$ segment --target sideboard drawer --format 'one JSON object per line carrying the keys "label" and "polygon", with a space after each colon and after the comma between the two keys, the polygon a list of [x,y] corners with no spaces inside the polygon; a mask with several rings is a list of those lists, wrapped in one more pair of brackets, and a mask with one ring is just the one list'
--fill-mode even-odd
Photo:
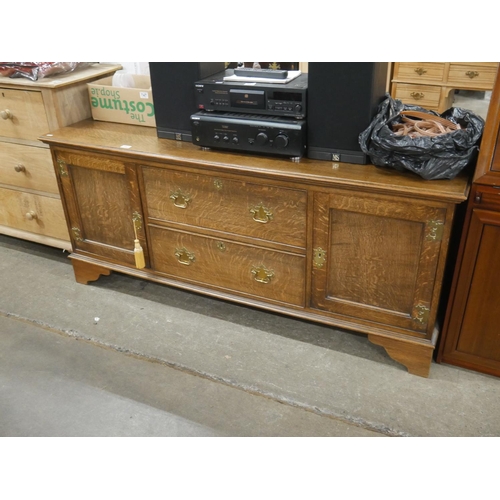
{"label": "sideboard drawer", "polygon": [[456,85],[460,87],[474,87],[487,89],[492,89],[496,77],[497,69],[497,65],[473,65],[469,63],[462,64],[458,63],[451,63],[450,66],[448,78],[448,85],[452,86]]}
{"label": "sideboard drawer", "polygon": [[37,234],[64,240],[69,240],[67,228],[61,201],[60,198],[36,195],[12,189],[0,188],[0,204],[3,208],[0,211],[0,225],[3,225]]}
{"label": "sideboard drawer", "polygon": [[174,278],[178,278],[228,291],[271,300],[303,307],[305,303],[305,257],[224,240],[154,226],[150,227],[150,241],[152,269]]}
{"label": "sideboard drawer", "polygon": [[143,167],[142,171],[144,183],[148,215],[150,219],[154,219],[210,229],[304,248],[306,243],[306,223],[307,191],[292,189],[277,186],[245,182],[236,179],[206,175],[200,175],[156,168]]}
{"label": "sideboard drawer", "polygon": [[0,152],[0,183],[14,186],[22,188],[58,194],[57,184],[50,151],[47,149],[6,142],[2,144]]}
{"label": "sideboard drawer", "polygon": [[429,85],[405,84],[397,83],[394,84],[395,92],[394,98],[402,101],[402,103],[420,106],[424,108],[435,109],[439,106],[441,91],[441,87]]}
{"label": "sideboard drawer", "polygon": [[19,139],[36,140],[48,131],[49,127],[41,93],[37,91],[13,90],[4,88],[0,88],[0,134],[7,137]]}

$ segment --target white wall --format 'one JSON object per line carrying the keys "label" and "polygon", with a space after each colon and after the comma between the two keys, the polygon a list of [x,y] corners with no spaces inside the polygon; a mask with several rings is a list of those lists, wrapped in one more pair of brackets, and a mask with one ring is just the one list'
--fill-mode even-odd
{"label": "white wall", "polygon": [[148,75],[150,74],[149,69],[149,62],[107,62],[104,64],[120,64],[127,73],[134,74],[139,74]]}

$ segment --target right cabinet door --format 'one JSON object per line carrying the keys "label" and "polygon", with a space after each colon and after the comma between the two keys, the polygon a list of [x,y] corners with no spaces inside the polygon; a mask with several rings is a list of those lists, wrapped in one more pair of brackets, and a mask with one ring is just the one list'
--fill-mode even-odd
{"label": "right cabinet door", "polygon": [[441,276],[449,232],[446,206],[441,206],[428,202],[397,197],[339,190],[328,193],[316,193],[314,203],[311,307],[330,313],[339,320],[365,325],[367,331],[376,327],[391,331],[403,331],[420,337],[430,338],[433,332],[437,306],[441,284]]}
{"label": "right cabinet door", "polygon": [[473,209],[455,295],[449,320],[442,357],[442,361],[500,376],[500,213],[487,210]]}

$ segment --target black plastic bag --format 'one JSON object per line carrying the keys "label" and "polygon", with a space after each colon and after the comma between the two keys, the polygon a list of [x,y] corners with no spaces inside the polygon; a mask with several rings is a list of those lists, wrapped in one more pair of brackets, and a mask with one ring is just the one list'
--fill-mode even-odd
{"label": "black plastic bag", "polygon": [[[403,104],[400,100],[392,99],[388,93],[385,100],[378,107],[377,114],[369,126],[359,137],[359,143],[363,152],[369,156],[371,161],[375,166],[392,168],[401,171],[412,171],[427,180],[436,179],[452,179],[476,159],[484,126],[484,119],[468,110],[457,108],[451,108],[441,114],[416,106]],[[425,112],[431,116],[439,116],[460,125],[461,129],[433,137],[418,137],[400,136],[395,134],[392,129],[392,124],[401,122],[400,112],[404,110],[411,110]]]}

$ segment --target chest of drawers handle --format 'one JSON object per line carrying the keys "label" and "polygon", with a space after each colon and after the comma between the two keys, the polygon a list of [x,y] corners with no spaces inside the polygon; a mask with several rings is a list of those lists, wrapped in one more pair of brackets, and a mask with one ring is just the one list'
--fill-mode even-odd
{"label": "chest of drawers handle", "polygon": [[25,172],[26,170],[25,166],[21,164],[17,164],[14,168],[15,171],[19,173],[21,172]]}
{"label": "chest of drawers handle", "polygon": [[37,214],[33,211],[28,211],[30,212],[26,213],[26,219],[29,220],[36,220],[37,218]]}
{"label": "chest of drawers handle", "polygon": [[409,94],[411,95],[410,96],[414,98],[415,100],[419,100],[425,97],[425,94],[421,92],[413,92]]}
{"label": "chest of drawers handle", "polygon": [[415,73],[416,73],[421,76],[426,73],[427,73],[427,70],[421,67],[418,67],[414,69]]}
{"label": "chest of drawers handle", "polygon": [[274,271],[266,269],[263,265],[261,265],[257,267],[256,266],[252,267],[251,272],[254,277],[255,281],[259,282],[260,283],[266,284],[270,283],[270,282],[274,276]]}
{"label": "chest of drawers handle", "polygon": [[475,78],[479,76],[479,72],[475,71],[467,71],[465,74],[471,79]]}
{"label": "chest of drawers handle", "polygon": [[171,194],[169,198],[173,201],[174,205],[179,208],[186,209],[191,199],[189,195],[184,194],[179,190],[177,190],[177,191]]}
{"label": "chest of drawers handle", "polygon": [[250,209],[250,212],[253,216],[253,220],[260,223],[267,223],[271,221],[273,217],[273,216],[272,212],[261,204],[260,205],[254,208]]}
{"label": "chest of drawers handle", "polygon": [[184,247],[180,249],[176,249],[175,254],[179,263],[185,265],[191,265],[196,260],[194,254],[190,252]]}
{"label": "chest of drawers handle", "polygon": [[5,110],[0,111],[0,115],[2,119],[7,120],[7,119],[11,119],[13,118],[13,114],[12,113],[9,109],[5,109]]}

